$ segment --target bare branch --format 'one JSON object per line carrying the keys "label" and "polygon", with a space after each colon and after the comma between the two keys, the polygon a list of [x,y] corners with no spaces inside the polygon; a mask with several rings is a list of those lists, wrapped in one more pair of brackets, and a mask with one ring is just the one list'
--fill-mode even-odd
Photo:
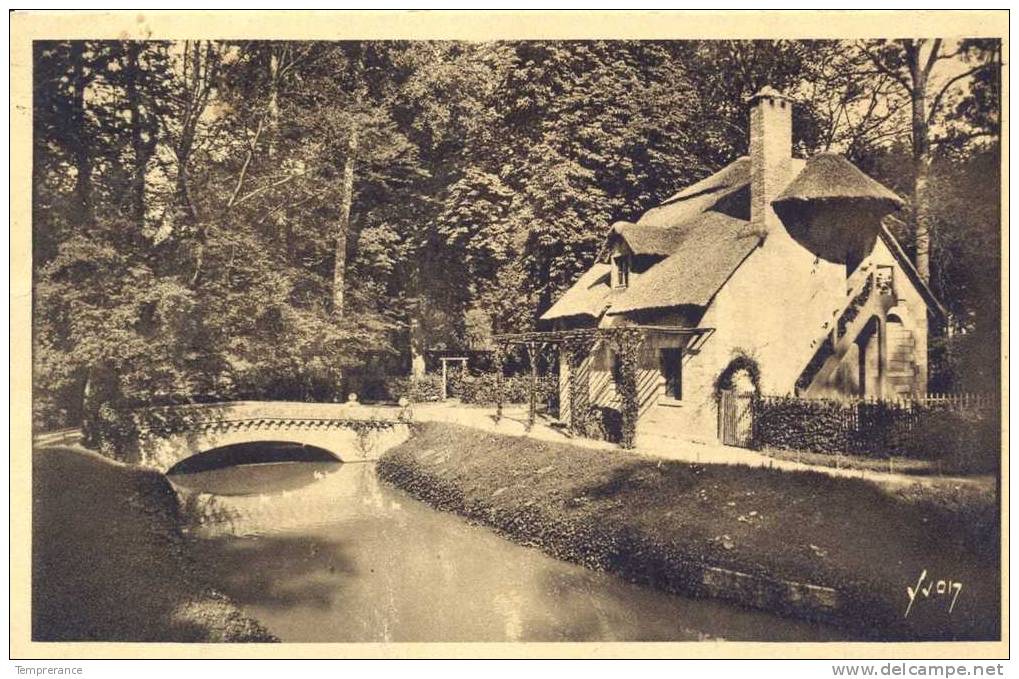
{"label": "bare branch", "polygon": [[304,176],[305,173],[301,172],[302,173],[295,173],[287,176],[282,179],[249,192],[232,203],[231,208],[241,204],[250,199],[273,188],[286,184],[298,177]]}
{"label": "bare branch", "polygon": [[319,196],[321,194],[311,193],[302,199],[295,202],[289,202],[285,201],[266,212],[258,221],[257,224],[262,224],[268,219],[282,210],[291,209],[302,205]]}
{"label": "bare branch", "polygon": [[933,99],[928,114],[928,123],[932,122],[935,115],[941,104],[941,100],[947,92],[955,83],[972,75],[992,65],[992,62],[985,62],[955,76],[947,81],[940,89]]}
{"label": "bare branch", "polygon": [[224,211],[231,209],[235,204],[242,188],[249,167],[259,140],[264,129],[265,123],[269,112],[269,108],[267,104],[260,118],[253,138],[249,146],[234,188],[230,198],[225,206]]}
{"label": "bare branch", "polygon": [[866,45],[861,45],[861,50],[880,72],[892,78],[901,85],[906,92],[912,96],[912,88],[903,76],[889,67],[876,55],[871,52]]}
{"label": "bare branch", "polygon": [[938,58],[938,54],[941,46],[942,40],[939,38],[934,40],[932,48],[925,65],[923,71],[925,81],[930,74]]}

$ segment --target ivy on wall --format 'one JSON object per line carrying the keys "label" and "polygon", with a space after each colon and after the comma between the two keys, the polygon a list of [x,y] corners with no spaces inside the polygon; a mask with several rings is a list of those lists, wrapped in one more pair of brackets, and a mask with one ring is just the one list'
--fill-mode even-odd
{"label": "ivy on wall", "polygon": [[837,324],[838,332],[838,338],[842,338],[845,334],[847,327],[858,315],[861,308],[865,305],[869,298],[874,285],[874,277],[871,273],[867,278],[864,285],[861,290],[851,301],[838,320]]}
{"label": "ivy on wall", "polygon": [[828,333],[795,383],[796,388],[801,391],[808,388],[826,361],[835,353],[831,335]]}
{"label": "ivy on wall", "polygon": [[760,392],[761,369],[756,359],[744,350],[737,349],[728,365],[724,368],[716,379],[714,386],[714,397],[716,402],[720,400],[722,392],[730,390],[734,387],[733,378],[741,371],[746,372],[753,385],[755,391]]}
{"label": "ivy on wall", "polygon": [[632,448],[635,442],[637,422],[639,415],[637,376],[641,348],[644,340],[644,333],[638,329],[621,328],[610,331],[610,346],[618,358],[620,370],[619,379],[616,388],[621,404],[620,412],[622,416],[620,445],[624,448]]}

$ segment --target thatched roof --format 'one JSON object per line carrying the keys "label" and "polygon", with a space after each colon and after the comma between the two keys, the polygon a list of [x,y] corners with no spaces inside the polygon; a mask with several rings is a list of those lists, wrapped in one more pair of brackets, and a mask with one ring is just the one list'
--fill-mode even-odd
{"label": "thatched roof", "polygon": [[[609,264],[597,263],[542,316],[542,320],[583,316],[599,319],[604,312],[612,315],[641,310],[670,308],[690,305],[704,307],[760,242],[749,223],[750,158],[742,157],[713,175],[678,192],[661,205],[645,213],[636,224],[621,222],[613,225],[610,236],[621,236],[635,254],[665,257],[642,274],[631,276],[629,288],[611,289]],[[792,159],[792,169],[797,176],[774,202],[776,206],[808,205],[813,201],[864,201],[891,210],[903,204],[895,194],[863,173],[841,156],[822,154],[805,161]]]}
{"label": "thatched roof", "polygon": [[683,189],[664,201],[663,205],[679,199],[689,198],[700,194],[717,192],[743,185],[750,181],[750,157],[742,156],[712,175],[693,184]]}
{"label": "thatched roof", "polygon": [[665,257],[643,274],[631,276],[629,288],[611,289],[609,264],[599,263],[581,277],[540,319],[546,321],[568,317],[587,316],[597,319],[608,309],[610,313],[685,305],[705,305],[760,240],[750,234],[749,222],[711,209],[727,196],[732,196],[749,185],[749,158],[740,158],[715,174],[677,193],[662,205],[644,214],[637,224],[618,222],[613,225],[610,236],[618,234],[635,254]]}
{"label": "thatched roof", "polygon": [[750,180],[750,158],[741,157],[721,170],[673,195],[660,206],[651,209],[640,218],[638,224],[647,226],[672,227],[687,223],[715,205],[723,199],[749,186]]}
{"label": "thatched roof", "polygon": [[586,272],[541,316],[541,320],[548,321],[563,318],[581,316],[588,316],[598,320],[608,305],[612,290],[610,283],[611,265],[602,263],[596,263]]}
{"label": "thatched roof", "polygon": [[634,255],[667,256],[673,252],[679,243],[679,237],[681,233],[674,229],[634,224],[627,222],[616,222],[611,228],[610,237],[617,236],[623,239]]}
{"label": "thatched roof", "polygon": [[810,158],[803,169],[771,204],[778,206],[828,201],[863,201],[880,205],[891,211],[903,206],[903,202],[896,194],[865,174],[843,157],[835,154],[823,153]]}
{"label": "thatched roof", "polygon": [[707,211],[690,222],[676,228],[683,236],[674,253],[640,276],[633,278],[630,286],[612,301],[608,314],[616,314],[641,310],[691,305],[706,306],[729,277],[759,243],[759,237],[749,228],[749,222],[719,212]]}

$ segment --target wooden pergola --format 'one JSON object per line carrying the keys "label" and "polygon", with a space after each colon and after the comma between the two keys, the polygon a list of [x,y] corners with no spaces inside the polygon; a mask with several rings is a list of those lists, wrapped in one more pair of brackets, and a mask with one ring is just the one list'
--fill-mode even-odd
{"label": "wooden pergola", "polygon": [[448,397],[449,390],[448,387],[448,366],[449,362],[460,363],[461,369],[466,370],[468,358],[461,356],[443,357],[439,359],[441,363],[442,369],[441,396],[441,400],[445,401]]}
{"label": "wooden pergola", "polygon": [[510,346],[527,346],[530,368],[529,408],[527,424],[528,430],[534,425],[536,414],[538,373],[537,366],[539,352],[551,345],[558,349],[561,361],[566,359],[569,369],[569,384],[570,406],[569,429],[572,434],[584,434],[589,404],[588,372],[581,369],[583,363],[598,342],[608,342],[622,359],[619,391],[622,402],[623,435],[621,445],[631,448],[638,415],[637,386],[638,355],[646,336],[653,333],[686,336],[705,336],[713,331],[709,328],[683,328],[672,326],[635,325],[618,327],[541,331],[495,335],[493,339],[495,346],[495,367],[498,381],[496,419],[501,418],[503,401],[503,369],[506,352]]}

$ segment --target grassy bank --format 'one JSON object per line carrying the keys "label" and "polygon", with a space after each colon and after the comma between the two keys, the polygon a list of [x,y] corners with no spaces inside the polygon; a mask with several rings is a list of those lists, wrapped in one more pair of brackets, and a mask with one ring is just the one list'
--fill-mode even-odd
{"label": "grassy bank", "polygon": [[[414,438],[384,455],[378,466],[382,477],[432,505],[493,527],[512,540],[539,547],[557,557],[617,573],[632,580],[677,593],[707,595],[702,579],[705,566],[726,569],[763,579],[786,580],[834,588],[840,596],[834,621],[853,628],[857,633],[884,639],[990,639],[999,637],[998,517],[991,498],[954,504],[920,493],[891,494],[868,482],[813,473],[733,466],[659,462],[616,451],[599,451],[435,423],[422,425]],[[964,583],[951,613],[947,596],[919,593],[907,618],[907,587],[914,587],[925,569],[929,579]]]}
{"label": "grassy bank", "polygon": [[179,532],[174,495],[163,476],[156,472],[121,466],[77,447],[42,448],[34,452],[33,477],[33,557],[32,596],[33,639],[37,641],[65,641],[76,640],[200,642],[277,640],[257,622],[242,614],[229,600],[210,589],[188,559],[186,543]]}

